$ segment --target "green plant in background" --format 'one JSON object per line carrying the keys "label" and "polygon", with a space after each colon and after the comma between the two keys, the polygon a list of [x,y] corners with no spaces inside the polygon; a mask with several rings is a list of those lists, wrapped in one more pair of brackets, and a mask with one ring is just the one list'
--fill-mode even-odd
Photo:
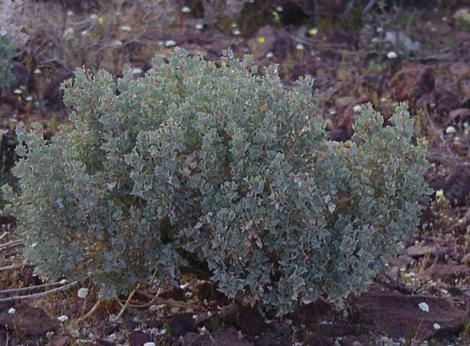
{"label": "green plant in background", "polygon": [[4,30],[0,30],[0,91],[4,90],[9,88],[12,80],[11,68],[11,64],[16,52],[16,47],[13,37]]}
{"label": "green plant in background", "polygon": [[[9,184],[13,187],[16,183],[16,180],[11,173],[12,164],[16,158],[13,150],[15,143],[13,139],[5,135],[5,131],[0,130],[0,185]],[[0,190],[0,213],[1,213],[5,203],[2,192]]]}
{"label": "green plant in background", "polygon": [[349,143],[329,143],[322,119],[314,117],[317,107],[310,78],[301,79],[290,89],[284,88],[274,65],[259,71],[249,56],[240,61],[229,56],[221,67],[180,50],[166,60],[161,56],[155,57],[152,69],[142,78],[134,79],[130,70],[116,82],[109,73],[101,71],[95,75],[77,69],[75,80],[65,83],[64,103],[74,110],[73,126],[63,126],[50,142],[44,140],[40,126],[35,124],[30,132],[19,126],[17,152],[22,158],[13,170],[20,183],[17,195],[8,186],[3,189],[11,203],[9,210],[17,217],[17,232],[25,241],[25,254],[44,277],[82,279],[90,273],[94,282],[102,286],[102,294],[110,297],[130,290],[153,275],[159,283],[179,281],[182,270],[206,271],[222,293],[246,303],[258,303],[281,314],[289,312],[299,304],[312,301],[321,296],[333,301],[342,299],[352,292],[362,289],[373,275],[383,267],[382,256],[397,252],[396,241],[407,237],[417,226],[421,208],[419,202],[427,190],[424,179],[427,166],[424,143],[413,144],[413,123],[404,105],[396,107],[391,126],[383,127],[383,118],[370,107],[364,107],[356,121],[356,133]]}

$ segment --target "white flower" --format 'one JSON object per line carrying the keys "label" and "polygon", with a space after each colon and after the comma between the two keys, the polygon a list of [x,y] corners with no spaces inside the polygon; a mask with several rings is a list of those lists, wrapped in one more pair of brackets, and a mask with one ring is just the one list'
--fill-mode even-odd
{"label": "white flower", "polygon": [[394,59],[398,57],[397,53],[393,52],[395,51],[391,51],[387,53],[387,58],[392,59]]}
{"label": "white flower", "polygon": [[237,23],[232,23],[231,27],[233,28],[237,28],[238,24],[237,26]]}
{"label": "white flower", "polygon": [[128,32],[132,31],[132,28],[128,25],[124,25],[119,28],[123,31]]}
{"label": "white flower", "polygon": [[166,40],[164,44],[166,48],[167,47],[172,47],[176,46],[176,42],[173,40]]}
{"label": "white flower", "polygon": [[423,302],[422,302],[418,304],[419,309],[423,311],[424,312],[429,312],[429,305],[427,303]]}
{"label": "white flower", "polygon": [[274,56],[272,52],[268,52],[266,55],[266,58],[270,59],[274,57],[272,56]]}
{"label": "white flower", "polygon": [[302,43],[298,43],[296,46],[296,49],[299,50],[304,50],[304,45]]}
{"label": "white flower", "polygon": [[384,97],[383,97],[379,100],[382,102],[386,102],[388,100]]}
{"label": "white flower", "polygon": [[86,298],[89,292],[89,289],[87,288],[80,288],[77,293],[78,297],[82,299]]}
{"label": "white flower", "polygon": [[70,10],[68,11],[67,12],[67,16],[73,16],[74,14],[74,12]]}
{"label": "white flower", "polygon": [[181,7],[183,8],[181,9],[182,13],[190,13],[190,8],[187,6],[183,6],[185,7]]}
{"label": "white flower", "polygon": [[276,9],[277,12],[282,12],[283,11],[283,7],[281,6],[277,6]]}
{"label": "white flower", "polygon": [[82,32],[81,30],[81,36],[87,36],[88,35],[88,31],[87,30],[83,30]]}
{"label": "white flower", "polygon": [[59,316],[57,319],[61,322],[64,322],[68,320],[69,318],[69,317],[65,315],[61,315],[63,316]]}
{"label": "white flower", "polygon": [[14,94],[19,95],[21,95],[23,93],[21,89],[15,89],[14,92]]}
{"label": "white flower", "polygon": [[29,102],[32,101],[33,97],[30,95],[29,95],[24,99]]}
{"label": "white flower", "polygon": [[145,342],[143,346],[153,346],[157,345],[153,342],[146,342],[146,344]]}
{"label": "white flower", "polygon": [[34,74],[41,74],[41,70],[38,68],[37,67],[34,71]]}
{"label": "white flower", "polygon": [[17,309],[11,308],[8,310],[8,314],[12,315],[15,314],[16,310]]}
{"label": "white flower", "polygon": [[95,14],[92,14],[89,16],[90,20],[94,21],[99,17]]}
{"label": "white flower", "polygon": [[381,27],[377,27],[376,32],[378,33],[382,33],[383,32],[383,28]]}
{"label": "white flower", "polygon": [[360,112],[362,108],[361,107],[360,105],[356,105],[353,107],[353,111],[357,113],[358,112]]}
{"label": "white flower", "polygon": [[234,29],[232,32],[233,35],[238,36],[242,33],[241,32],[239,29]]}
{"label": "white flower", "polygon": [[433,326],[433,327],[435,330],[439,330],[441,327],[438,323],[434,323]]}
{"label": "white flower", "polygon": [[455,127],[451,126],[447,127],[445,132],[448,134],[454,134],[456,131]]}
{"label": "white flower", "polygon": [[204,27],[205,26],[201,23],[197,23],[195,27],[197,30],[202,30]]}

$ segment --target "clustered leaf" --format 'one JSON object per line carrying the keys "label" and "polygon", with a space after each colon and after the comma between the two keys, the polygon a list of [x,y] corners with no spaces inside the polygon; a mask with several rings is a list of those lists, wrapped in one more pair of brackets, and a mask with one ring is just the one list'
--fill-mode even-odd
{"label": "clustered leaf", "polygon": [[74,79],[64,84],[64,103],[77,113],[71,117],[73,126],[65,126],[49,141],[44,140],[39,126],[28,132],[22,126],[18,130],[18,154],[23,157],[13,171],[19,180],[19,191],[7,193],[12,204],[11,212],[18,218],[17,230],[26,241],[26,255],[43,275],[53,279],[61,278],[80,279],[90,274],[108,296],[127,292],[139,282],[154,276],[158,283],[177,282],[183,270],[206,271],[226,296],[273,308],[280,314],[287,313],[300,303],[312,301],[321,296],[331,300],[339,300],[362,288],[383,264],[382,255],[397,252],[397,240],[404,239],[417,225],[421,207],[419,203],[427,188],[423,179],[427,166],[424,143],[413,144],[413,123],[404,105],[397,106],[389,126],[383,126],[383,118],[370,107],[364,107],[356,122],[356,133],[350,142],[334,143],[329,141],[322,122],[315,114],[317,107],[309,77],[302,78],[291,88],[284,87],[274,65],[259,71],[248,56],[242,61],[226,56],[221,67],[180,50],[167,59],[158,55],[144,77],[135,79],[129,71],[116,81],[103,70],[94,75],[79,69]]}

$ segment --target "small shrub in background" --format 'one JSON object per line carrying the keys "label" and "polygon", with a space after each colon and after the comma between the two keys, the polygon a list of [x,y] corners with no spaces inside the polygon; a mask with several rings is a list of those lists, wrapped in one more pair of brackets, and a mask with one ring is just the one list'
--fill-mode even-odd
{"label": "small shrub in background", "polygon": [[12,80],[12,76],[11,69],[12,61],[16,53],[16,48],[14,40],[11,35],[10,36],[6,30],[0,29],[0,92],[4,90],[9,88]]}
{"label": "small shrub in background", "polygon": [[319,296],[338,301],[353,291],[360,290],[382,266],[382,255],[396,253],[396,241],[406,237],[417,227],[420,210],[419,201],[426,192],[424,176],[427,166],[424,143],[413,144],[413,123],[403,105],[397,107],[390,126],[383,127],[383,118],[369,107],[364,107],[356,122],[356,133],[350,142],[335,144],[329,142],[322,121],[315,116],[316,100],[311,95],[311,78],[300,79],[289,91],[283,86],[274,65],[259,71],[248,56],[242,61],[227,57],[220,67],[179,50],[167,61],[158,55],[143,78],[134,79],[130,70],[116,82],[106,71],[93,74],[77,69],[75,80],[65,83],[64,103],[74,110],[73,126],[64,126],[50,142],[44,140],[39,125],[30,132],[19,126],[17,152],[22,158],[13,171],[20,183],[17,195],[6,188],[18,226],[17,231],[25,240],[27,257],[42,275],[52,279],[62,278],[80,279],[91,273],[93,280],[103,287],[102,294],[109,296],[127,292],[137,284],[153,276],[160,283],[179,280],[182,270],[205,270],[221,291],[230,297],[272,308],[280,314],[289,313],[298,303],[314,301]]}

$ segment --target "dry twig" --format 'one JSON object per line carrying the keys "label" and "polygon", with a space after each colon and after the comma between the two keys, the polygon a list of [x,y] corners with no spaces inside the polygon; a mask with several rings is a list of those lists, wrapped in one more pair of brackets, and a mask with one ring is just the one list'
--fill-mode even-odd
{"label": "dry twig", "polygon": [[15,296],[4,298],[0,298],[0,304],[3,303],[22,301],[29,300],[33,300],[41,298],[55,294],[61,292],[68,290],[78,284],[78,280],[70,283],[63,286],[59,287],[43,292],[32,294],[31,295]]}

